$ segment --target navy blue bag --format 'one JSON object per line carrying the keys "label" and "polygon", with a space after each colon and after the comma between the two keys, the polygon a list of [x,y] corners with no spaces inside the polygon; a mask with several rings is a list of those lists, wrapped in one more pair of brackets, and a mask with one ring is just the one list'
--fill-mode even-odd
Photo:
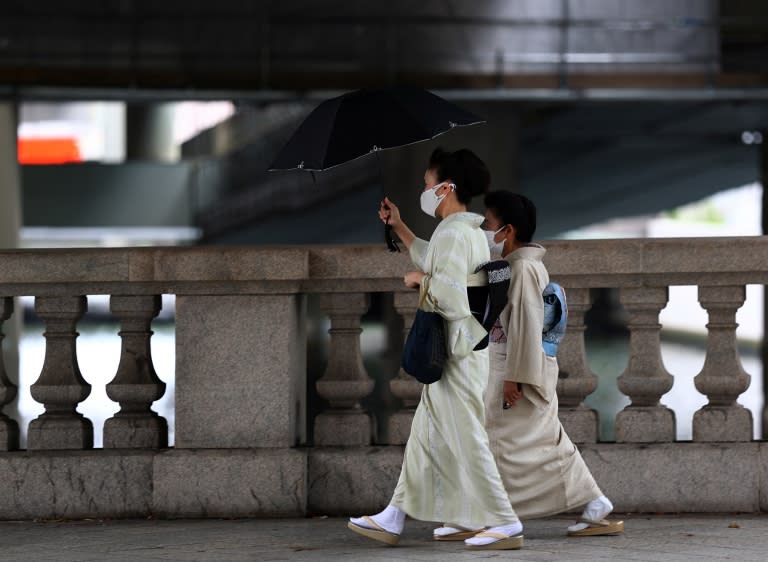
{"label": "navy blue bag", "polygon": [[414,377],[421,383],[430,384],[440,380],[445,362],[447,358],[446,331],[443,317],[435,312],[428,312],[418,309],[404,347],[402,359],[402,367],[406,373]]}

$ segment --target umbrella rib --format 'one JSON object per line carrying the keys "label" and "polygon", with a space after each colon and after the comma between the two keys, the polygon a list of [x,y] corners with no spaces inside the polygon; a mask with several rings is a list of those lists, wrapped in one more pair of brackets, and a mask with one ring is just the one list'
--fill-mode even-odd
{"label": "umbrella rib", "polygon": [[[481,124],[485,124],[486,120],[481,120],[473,123],[458,124],[454,127],[438,133],[431,137],[418,140],[409,143],[401,144],[392,147],[380,148],[379,151],[392,150],[400,148],[412,146],[421,143],[430,141],[451,131],[454,129]],[[304,168],[305,171],[313,171],[322,172],[327,171],[371,155],[373,153],[369,152],[346,161],[324,168],[318,169]]]}
{"label": "umbrella rib", "polygon": [[[408,143],[402,144],[392,147],[387,147],[387,149],[398,148],[410,146],[423,142],[426,142],[434,139],[456,128],[486,123],[486,119],[478,119],[480,120],[468,123],[458,124],[455,123],[451,124],[449,128],[440,131],[434,134],[430,130],[428,133],[428,137]],[[417,123],[422,124],[417,116],[415,116],[410,107],[404,104],[398,99],[394,98],[393,101],[395,103]]]}
{"label": "umbrella rib", "polygon": [[332,138],[338,123],[336,118],[341,105],[340,101],[337,101],[335,109],[334,107],[332,125],[329,129],[327,137],[325,140],[322,160],[323,166],[320,171],[325,170],[330,168],[324,168],[328,154],[328,150],[330,146],[330,139]]}

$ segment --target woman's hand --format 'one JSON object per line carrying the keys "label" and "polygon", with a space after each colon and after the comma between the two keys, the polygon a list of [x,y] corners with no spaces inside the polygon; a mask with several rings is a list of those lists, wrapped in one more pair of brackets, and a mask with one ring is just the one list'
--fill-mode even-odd
{"label": "woman's hand", "polygon": [[379,211],[379,216],[383,223],[391,225],[396,231],[402,223],[399,208],[386,197],[381,203]]}
{"label": "woman's hand", "polygon": [[404,277],[404,282],[407,287],[414,289],[419,287],[425,275],[425,273],[418,271],[408,272]]}
{"label": "woman's hand", "polygon": [[409,250],[415,239],[415,235],[401,219],[399,208],[386,197],[381,201],[379,211],[379,217],[382,222],[391,226],[395,233]]}
{"label": "woman's hand", "polygon": [[504,410],[515,406],[517,401],[522,397],[522,388],[519,383],[511,381],[504,381],[503,395],[504,397]]}

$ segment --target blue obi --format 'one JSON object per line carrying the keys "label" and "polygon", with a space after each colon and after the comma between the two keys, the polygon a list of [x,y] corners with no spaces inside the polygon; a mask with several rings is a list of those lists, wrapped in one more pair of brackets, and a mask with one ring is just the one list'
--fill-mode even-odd
{"label": "blue obi", "polygon": [[559,344],[566,331],[567,319],[567,302],[564,288],[556,283],[550,282],[545,288],[542,294],[544,303],[544,319],[542,335],[542,346],[545,354],[552,357],[556,357]]}

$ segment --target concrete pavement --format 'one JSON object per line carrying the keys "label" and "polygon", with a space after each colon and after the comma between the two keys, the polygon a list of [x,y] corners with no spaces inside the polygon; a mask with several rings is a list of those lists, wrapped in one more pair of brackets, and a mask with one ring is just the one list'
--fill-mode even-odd
{"label": "concrete pavement", "polygon": [[387,547],[354,534],[346,529],[346,520],[337,518],[262,520],[94,520],[63,522],[0,522],[0,560],[5,561],[252,561],[450,561],[462,561],[484,559],[534,561],[657,561],[661,562],[730,560],[763,562],[768,560],[768,515],[634,515],[622,516],[628,529],[622,537],[567,538],[563,531],[573,518],[553,518],[527,522],[525,532],[526,542],[522,551],[466,551],[461,543],[436,543],[430,540],[432,524],[409,520],[399,546]]}

